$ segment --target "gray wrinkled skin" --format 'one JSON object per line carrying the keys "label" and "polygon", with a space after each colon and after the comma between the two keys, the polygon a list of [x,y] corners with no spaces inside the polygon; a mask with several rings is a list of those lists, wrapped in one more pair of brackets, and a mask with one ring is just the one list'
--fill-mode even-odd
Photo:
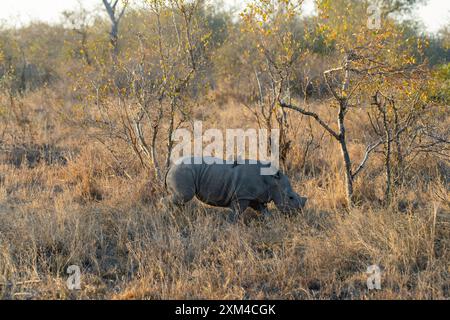
{"label": "gray wrinkled skin", "polygon": [[227,207],[232,210],[229,220],[233,223],[237,218],[248,206],[267,216],[271,215],[266,204],[273,201],[278,209],[283,212],[300,209],[304,207],[307,199],[294,192],[288,179],[281,171],[274,175],[260,175],[261,166],[267,167],[268,165],[260,163],[254,164],[244,163],[246,164],[207,164],[203,162],[195,165],[192,157],[192,164],[184,164],[172,165],[166,176],[166,186],[170,196],[164,199],[164,203],[168,202],[177,206],[181,206],[188,202],[195,196],[201,201],[212,206]]}

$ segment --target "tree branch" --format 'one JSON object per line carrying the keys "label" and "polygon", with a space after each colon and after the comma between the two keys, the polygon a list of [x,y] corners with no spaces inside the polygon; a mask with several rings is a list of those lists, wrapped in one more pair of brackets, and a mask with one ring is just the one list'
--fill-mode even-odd
{"label": "tree branch", "polygon": [[103,3],[108,14],[111,20],[111,21],[115,21],[115,7],[113,8],[110,3],[106,0],[103,0]]}
{"label": "tree branch", "polygon": [[381,139],[372,145],[367,146],[365,154],[360,164],[354,172],[353,174],[352,172],[352,179],[354,179],[360,172],[364,167],[369,157],[370,153],[372,153],[383,141],[383,139]]}
{"label": "tree branch", "polygon": [[336,139],[339,140],[339,134],[335,132],[332,128],[321,119],[319,115],[313,112],[308,111],[300,107],[295,106],[290,104],[288,104],[282,101],[279,101],[280,106],[283,108],[287,108],[299,112],[304,115],[314,118],[324,129],[328,131],[328,133]]}
{"label": "tree branch", "polygon": [[127,0],[124,4],[122,9],[119,15],[117,20],[119,20],[117,21],[121,20],[122,16],[123,16],[128,5],[128,1]]}
{"label": "tree branch", "polygon": [[117,5],[119,1],[120,0],[115,0],[112,6],[112,9],[115,11]]}
{"label": "tree branch", "polygon": [[341,71],[344,69],[341,67],[337,68],[336,68],[328,70],[323,73],[324,77],[326,83],[328,88],[337,101],[341,101],[342,97],[340,97],[336,91],[337,90],[334,90],[332,86],[329,77],[328,79],[328,74],[331,74],[332,72]]}

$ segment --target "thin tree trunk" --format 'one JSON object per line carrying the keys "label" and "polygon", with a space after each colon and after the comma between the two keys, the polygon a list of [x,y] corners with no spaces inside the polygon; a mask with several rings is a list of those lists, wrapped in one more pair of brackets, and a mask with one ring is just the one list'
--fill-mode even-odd
{"label": "thin tree trunk", "polygon": [[[170,165],[171,158],[173,146],[172,134],[173,134],[175,123],[175,106],[176,102],[173,100],[171,103],[170,115],[169,126],[167,134],[168,135],[167,150],[167,157],[165,166],[165,170],[169,170],[168,169]],[[175,99],[177,98],[172,98]]]}
{"label": "thin tree trunk", "polygon": [[397,167],[395,177],[396,175],[395,182],[393,182],[397,185],[401,184],[403,181],[403,153],[400,138],[401,130],[399,124],[398,114],[397,109],[393,103],[394,119],[394,129],[396,150],[397,156],[396,154],[397,160]]}
{"label": "thin tree trunk", "polygon": [[351,165],[351,161],[347,146],[345,127],[344,121],[345,119],[345,111],[346,107],[345,105],[346,101],[342,101],[341,104],[338,116],[339,138],[338,140],[340,145],[342,155],[344,163],[345,171],[346,196],[348,206],[352,206],[353,186],[353,179]]}
{"label": "thin tree trunk", "polygon": [[385,166],[386,182],[385,191],[385,200],[386,204],[389,204],[390,200],[391,190],[391,132],[387,118],[386,110],[384,110],[383,115],[383,122],[385,130]]}
{"label": "thin tree trunk", "polygon": [[116,58],[118,54],[118,22],[116,21],[112,21],[112,25],[110,33],[110,41],[114,58]]}
{"label": "thin tree trunk", "polygon": [[158,181],[161,180],[161,176],[158,162],[156,154],[156,142],[158,131],[158,127],[155,127],[152,134],[151,156],[152,165],[153,165],[155,172],[155,177]]}
{"label": "thin tree trunk", "polygon": [[111,24],[110,37],[110,41],[112,48],[112,56],[114,63],[116,63],[118,52],[118,43],[119,27],[120,21],[127,7],[128,3],[124,4],[120,12],[117,11],[117,6],[119,2],[118,0],[111,1],[103,0],[104,5],[107,12],[110,18]]}
{"label": "thin tree trunk", "polygon": [[155,176],[158,181],[161,181],[162,177],[161,174],[161,170],[158,162],[157,155],[156,147],[157,141],[157,137],[159,130],[160,125],[163,117],[163,108],[161,104],[160,103],[158,117],[155,121],[153,127],[152,135],[151,150],[151,159],[155,172]]}

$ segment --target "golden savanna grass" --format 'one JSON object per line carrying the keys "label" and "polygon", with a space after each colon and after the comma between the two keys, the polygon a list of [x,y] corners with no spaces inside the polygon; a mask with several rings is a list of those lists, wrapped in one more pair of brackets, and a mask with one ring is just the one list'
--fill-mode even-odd
{"label": "golden savanna grass", "polygon": [[[291,113],[293,148],[290,154],[287,173],[296,191],[310,199],[303,213],[293,216],[285,216],[275,211],[273,219],[261,220],[250,209],[239,223],[232,225],[225,221],[226,210],[206,206],[196,202],[183,211],[166,211],[157,204],[165,191],[154,181],[151,173],[141,169],[137,160],[125,146],[116,145],[116,151],[126,155],[122,164],[92,135],[67,121],[63,111],[65,103],[50,92],[40,91],[22,99],[31,122],[23,125],[16,124],[8,129],[19,138],[32,136],[35,144],[50,144],[63,152],[66,162],[54,164],[38,161],[31,166],[24,155],[21,165],[15,166],[11,161],[11,150],[4,150],[0,172],[0,298],[7,299],[175,299],[192,298],[225,299],[448,299],[450,295],[450,216],[448,186],[442,171],[442,160],[425,157],[416,162],[407,184],[396,189],[391,206],[385,207],[380,201],[384,193],[383,161],[380,155],[374,154],[355,186],[356,206],[348,211],[345,207],[344,189],[341,177],[342,167],[337,144],[325,135],[302,167],[304,142],[308,123],[296,114]],[[216,113],[214,104],[195,110],[195,116],[204,120],[207,126],[225,128],[257,126],[251,114],[241,105],[229,100]],[[350,151],[355,161],[359,161],[370,138],[365,135],[368,124],[363,112],[354,112],[348,119]],[[382,269],[382,290],[368,292],[366,268],[375,263]],[[77,264],[81,269],[81,290],[68,290],[66,268]],[[329,109],[324,102],[314,106],[327,120]],[[316,138],[321,136],[321,129],[313,123]]]}

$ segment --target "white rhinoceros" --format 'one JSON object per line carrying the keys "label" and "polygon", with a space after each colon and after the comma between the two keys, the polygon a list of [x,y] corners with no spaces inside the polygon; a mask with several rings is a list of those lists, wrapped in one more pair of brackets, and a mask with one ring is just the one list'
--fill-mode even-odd
{"label": "white rhinoceros", "polygon": [[233,222],[248,206],[262,213],[267,217],[271,215],[266,204],[273,201],[278,209],[283,212],[304,208],[307,199],[294,192],[287,176],[279,171],[273,175],[261,175],[261,168],[270,166],[270,164],[264,164],[259,161],[253,164],[248,159],[242,164],[236,162],[228,164],[223,160],[211,157],[200,159],[199,164],[195,164],[194,157],[184,159],[181,163],[172,165],[167,172],[165,180],[166,188],[171,195],[164,200],[177,206],[181,206],[188,202],[195,196],[204,203],[214,206],[231,208],[232,212],[229,217],[229,221]]}

